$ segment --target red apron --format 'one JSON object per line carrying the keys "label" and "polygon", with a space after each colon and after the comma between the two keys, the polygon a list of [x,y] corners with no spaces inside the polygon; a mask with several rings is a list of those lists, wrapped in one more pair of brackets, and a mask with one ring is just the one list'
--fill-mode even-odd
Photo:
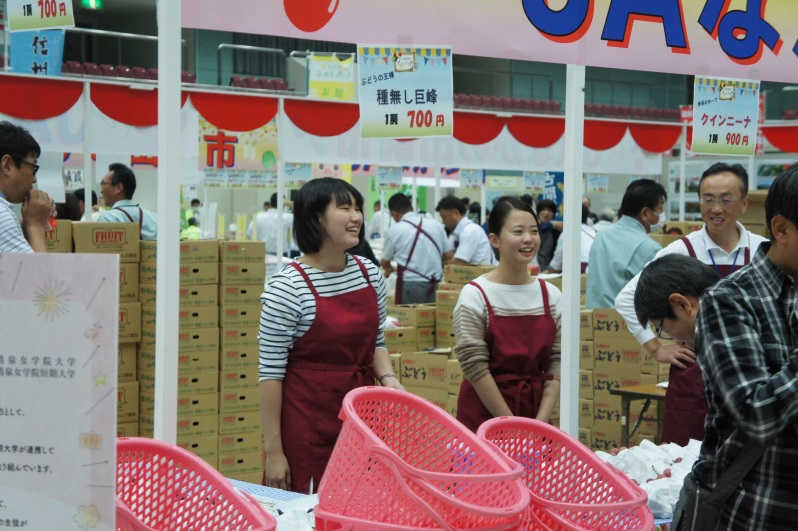
{"label": "red apron", "polygon": [[409,271],[420,276],[429,282],[429,290],[428,294],[432,294],[435,290],[440,279],[435,279],[408,267],[411,262],[418,240],[422,234],[428,238],[434,245],[440,255],[440,249],[433,237],[426,232],[422,227],[423,221],[419,219],[419,224],[415,226],[412,222],[403,219],[402,222],[408,223],[416,229],[416,234],[414,239],[405,265],[398,264],[397,269],[397,279],[395,289],[395,304],[403,304],[402,297],[404,271]]}
{"label": "red apron", "polygon": [[283,383],[281,423],[283,451],[289,463],[291,479],[291,491],[308,494],[311,478],[316,491],[343,424],[338,417],[345,394],[355,388],[375,384],[372,366],[379,324],[379,316],[376,292],[370,282],[366,268],[357,257],[352,256],[360,268],[367,285],[360,290],[329,297],[321,297],[300,265],[295,262],[291,264],[302,275],[315,298],[316,316],[309,330],[295,342],[289,354],[286,374]]}
{"label": "red apron", "polygon": [[[482,288],[475,282],[469,283],[480,290],[485,301],[489,320],[485,336],[490,355],[489,370],[513,415],[534,418],[539,410],[545,381],[552,379],[552,375],[544,373],[549,361],[556,332],[556,323],[551,315],[545,282],[539,279],[545,311],[544,315],[529,315],[505,316],[495,315],[493,309]],[[475,433],[481,423],[493,417],[484,404],[469,381],[463,379],[457,406],[457,419]]]}
{"label": "red apron", "polygon": [[[702,374],[697,363],[690,364],[683,370],[671,364],[669,375],[668,388],[665,399],[665,408],[661,443],[673,443],[683,446],[687,445],[689,439],[703,440],[705,433],[704,425],[707,409],[705,398],[703,393]],[[715,269],[721,278],[733,273],[735,265],[714,265]],[[688,239],[685,237],[680,240],[686,245],[689,257],[696,258],[695,250]],[[746,247],[743,266],[750,261],[750,250]]]}

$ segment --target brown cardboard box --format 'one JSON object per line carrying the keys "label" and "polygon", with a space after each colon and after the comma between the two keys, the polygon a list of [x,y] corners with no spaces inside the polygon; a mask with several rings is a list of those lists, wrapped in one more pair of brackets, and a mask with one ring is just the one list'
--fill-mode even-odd
{"label": "brown cardboard box", "polygon": [[220,306],[218,309],[219,319],[219,323],[222,328],[235,327],[259,327],[261,311],[263,307],[260,303],[249,304],[239,303],[238,304],[227,306]]}
{"label": "brown cardboard box", "polygon": [[452,314],[460,295],[460,291],[446,290],[439,290],[436,293],[436,319],[440,319],[441,312],[445,312],[450,315]]}
{"label": "brown cardboard box", "polygon": [[137,370],[137,348],[135,343],[124,343],[118,345],[118,363],[117,378],[118,382],[131,382],[136,380]]}
{"label": "brown cardboard box", "polygon": [[103,253],[118,254],[121,262],[139,262],[140,250],[139,223],[114,223],[92,222],[79,222],[72,225],[74,248],[76,253]]}
{"label": "brown cardboard box", "polygon": [[[203,351],[185,352],[178,351],[178,374],[185,375],[196,373],[215,372],[219,370],[219,360],[217,351],[213,350],[207,350]],[[154,365],[155,361],[154,356],[151,358],[147,357],[147,364],[153,368],[148,370],[154,370]]]}
{"label": "brown cardboard box", "polygon": [[450,326],[441,326],[439,325],[436,329],[436,348],[453,348],[456,344],[456,340],[454,332]]}
{"label": "brown cardboard box", "polygon": [[215,468],[218,466],[218,436],[206,436],[190,440],[183,440],[177,443],[177,445],[199,457]]}
{"label": "brown cardboard box", "polygon": [[444,278],[446,283],[462,284],[466,284],[483,274],[481,266],[472,265],[450,264],[444,265]]}
{"label": "brown cardboard box", "polygon": [[594,422],[601,421],[622,422],[621,397],[604,392],[596,392],[593,399],[594,417]]}
{"label": "brown cardboard box", "polygon": [[[219,328],[206,328],[202,329],[183,330],[178,332],[178,349],[180,353],[189,352],[195,352],[207,350],[219,350]],[[154,331],[148,340],[154,341]]]}
{"label": "brown cardboard box", "polygon": [[261,430],[260,411],[256,410],[249,411],[224,414],[220,414],[218,418],[218,433],[222,435],[248,432]]}
{"label": "brown cardboard box", "polygon": [[[214,415],[178,416],[177,422],[176,435],[177,442],[188,441],[195,440],[202,437],[218,435],[218,425],[217,423],[218,415]],[[140,418],[140,426],[147,417],[143,414]]]}
{"label": "brown cardboard box", "polygon": [[641,354],[642,358],[641,373],[650,375],[665,376],[669,374],[671,365],[667,363],[661,363],[656,360],[641,347]]}
{"label": "brown cardboard box", "polygon": [[593,448],[593,444],[592,429],[590,428],[578,428],[578,439],[581,443],[589,448]]}
{"label": "brown cardboard box", "polygon": [[[179,252],[180,256],[180,263],[185,264],[201,262],[219,262],[219,249],[217,240],[182,240],[180,244]],[[157,241],[142,241],[141,246],[141,262],[155,264],[157,260]]]}
{"label": "brown cardboard box", "polygon": [[221,262],[219,265],[219,283],[223,285],[251,285],[265,282],[266,265],[263,260],[259,263],[241,263]]}
{"label": "brown cardboard box", "polygon": [[[214,284],[207,285],[179,286],[179,308],[191,308],[201,306],[218,306],[218,287]],[[140,284],[138,293],[139,301],[144,305],[151,306],[155,306],[156,302],[156,286],[152,284]]]}
{"label": "brown cardboard box", "polygon": [[139,296],[139,280],[138,282],[139,266],[135,263],[120,263],[119,286],[119,302],[138,302]]}
{"label": "brown cardboard box", "polygon": [[221,393],[235,392],[245,390],[257,390],[259,381],[258,374],[258,366],[253,364],[251,366],[239,369],[219,372],[219,389]]}
{"label": "brown cardboard box", "polygon": [[247,389],[234,390],[230,391],[221,391],[219,394],[219,413],[224,414],[248,411],[259,411],[260,401],[259,387],[256,385]]}
{"label": "brown cardboard box", "polygon": [[118,337],[119,343],[134,343],[141,340],[141,305],[137,302],[119,303],[119,324]]}
{"label": "brown cardboard box", "polygon": [[579,398],[581,399],[594,398],[594,391],[593,370],[579,370]]}
{"label": "brown cardboard box", "polygon": [[[178,309],[177,319],[178,325],[180,330],[188,330],[200,328],[210,328],[219,326],[219,311],[217,306],[197,306],[193,307],[183,307]],[[155,306],[142,305],[141,310],[141,318],[142,326],[154,329],[156,325],[156,311]]]}
{"label": "brown cardboard box", "polygon": [[253,327],[226,327],[221,330],[221,349],[226,350],[233,348],[248,347],[253,345],[257,348],[258,342],[258,326]]}
{"label": "brown cardboard box", "polygon": [[401,359],[402,353],[395,353],[393,354],[389,354],[391,362],[392,371],[401,382]]}
{"label": "brown cardboard box", "polygon": [[253,366],[257,366],[259,357],[259,346],[256,338],[254,342],[251,342],[246,345],[235,346],[226,348],[219,349],[219,370],[223,371],[239,369]]}
{"label": "brown cardboard box", "polygon": [[263,451],[264,447],[262,435],[260,431],[255,431],[230,435],[218,435],[218,441],[219,455],[222,456],[243,454]]}
{"label": "brown cardboard box", "polygon": [[419,327],[417,330],[417,347],[419,351],[430,349],[434,349],[436,346],[436,329],[433,327]]}
{"label": "brown cardboard box", "polygon": [[580,310],[580,341],[589,341],[594,339],[594,331],[593,314],[592,310]]}
{"label": "brown cardboard box", "polygon": [[672,221],[666,222],[663,228],[662,234],[671,235],[677,235],[680,237],[702,229],[703,227],[703,221],[698,220],[696,221]]}
{"label": "brown cardboard box", "polygon": [[766,218],[764,205],[767,194],[767,190],[750,190],[748,194],[749,203],[746,212],[741,214],[738,220],[747,227],[752,224],[764,224]]}
{"label": "brown cardboard box", "polygon": [[435,318],[436,309],[435,305],[429,304],[424,304],[420,305],[392,305],[387,307],[387,315],[394,317],[399,320],[402,326],[427,327],[434,327],[436,323]]}
{"label": "brown cardboard box", "polygon": [[449,393],[445,409],[451,416],[456,417],[457,415],[457,406],[459,397],[457,394],[453,394]]}
{"label": "brown cardboard box", "polygon": [[649,236],[652,240],[656,241],[660,246],[664,248],[673,242],[683,237],[682,235],[678,234],[659,234],[661,233],[653,234],[650,233]]}
{"label": "brown cardboard box", "polygon": [[243,454],[221,456],[218,461],[218,471],[226,477],[236,478],[242,474],[254,474],[263,471],[263,453],[259,451]]}
{"label": "brown cardboard box", "polygon": [[386,345],[389,353],[403,352],[414,352],[418,350],[417,337],[417,332],[415,327],[402,327],[404,328],[386,329],[384,332]]}
{"label": "brown cardboard box", "polygon": [[221,262],[242,263],[254,263],[265,264],[265,257],[266,251],[265,246],[265,242],[261,241],[219,241],[219,259]]}
{"label": "brown cardboard box", "polygon": [[405,385],[405,390],[430,402],[444,410],[446,410],[446,406],[449,399],[449,395],[445,388],[439,389],[426,387],[408,386]]}
{"label": "brown cardboard box", "polygon": [[588,399],[580,399],[578,402],[578,426],[588,428],[592,427],[595,417],[594,400]]}
{"label": "brown cardboard box", "polygon": [[45,230],[44,235],[46,247],[48,253],[71,253],[73,244],[72,229],[72,221],[68,220],[58,220],[55,229]]}
{"label": "brown cardboard box", "polygon": [[622,427],[620,422],[604,421],[594,421],[594,425],[591,429],[593,438],[593,449],[608,452],[614,448],[620,448],[621,431]]}
{"label": "brown cardboard box", "polygon": [[[218,372],[212,371],[207,372],[186,374],[178,374],[178,384],[177,388],[178,398],[192,397],[197,394],[210,393],[218,393],[219,389],[218,384]],[[155,394],[155,377],[154,372],[138,370],[138,376],[142,393],[151,394]]]}
{"label": "brown cardboard box", "polygon": [[596,392],[608,392],[611,390],[628,387],[642,385],[641,375],[639,367],[620,365],[609,370],[596,368],[593,375],[594,379],[594,388]]}
{"label": "brown cardboard box", "polygon": [[[201,263],[179,264],[179,282],[181,286],[190,286],[210,284],[219,284],[219,264],[216,262],[205,262]],[[146,284],[155,285],[157,281],[157,268],[155,264],[149,263],[141,263],[139,271],[139,283]]]}
{"label": "brown cardboard box", "polygon": [[634,367],[637,373],[642,373],[644,355],[647,355],[644,349],[634,337],[630,335],[628,339],[614,338],[598,338],[594,340],[594,351],[595,357],[594,368],[608,371],[612,371],[616,367],[621,367],[628,369]]}
{"label": "brown cardboard box", "polygon": [[439,282],[437,286],[437,291],[451,291],[460,292],[464,286],[464,284],[458,284],[447,282]]}
{"label": "brown cardboard box", "polygon": [[[190,396],[179,397],[177,401],[177,413],[178,417],[193,417],[201,415],[217,415],[219,412],[219,402],[218,393],[201,393]],[[155,397],[152,392],[139,394],[140,406],[140,414],[154,416]]]}
{"label": "brown cardboard box", "polygon": [[[448,389],[450,380],[456,377],[449,371],[458,372],[462,376],[457,360],[450,360],[447,355],[435,354],[424,352],[403,353],[401,361],[402,367],[402,384],[417,387],[426,387],[438,389]],[[451,361],[455,364],[448,363]]]}
{"label": "brown cardboard box", "polygon": [[121,422],[131,421],[135,421],[139,415],[139,382],[134,381],[118,383],[117,390],[118,405],[117,410],[117,420]]}
{"label": "brown cardboard box", "polygon": [[227,284],[218,286],[218,306],[228,306],[240,304],[261,304],[260,297],[264,290],[263,282],[258,283],[241,285],[233,285]]}
{"label": "brown cardboard box", "polygon": [[595,367],[594,363],[595,353],[593,341],[580,341],[580,346],[579,369],[584,370],[591,370]]}
{"label": "brown cardboard box", "polygon": [[138,419],[135,420],[128,422],[117,422],[117,438],[122,437],[139,437],[139,426]]}
{"label": "brown cardboard box", "polygon": [[745,228],[752,233],[766,238],[770,237],[769,231],[767,225],[764,223],[746,223]]}
{"label": "brown cardboard box", "polygon": [[594,330],[593,337],[594,341],[601,339],[614,338],[633,338],[628,331],[626,322],[614,308],[597,308],[593,310],[593,326]]}
{"label": "brown cardboard box", "polygon": [[447,361],[447,372],[448,382],[447,389],[450,394],[459,395],[461,385],[463,378],[462,369],[458,360],[449,358]]}

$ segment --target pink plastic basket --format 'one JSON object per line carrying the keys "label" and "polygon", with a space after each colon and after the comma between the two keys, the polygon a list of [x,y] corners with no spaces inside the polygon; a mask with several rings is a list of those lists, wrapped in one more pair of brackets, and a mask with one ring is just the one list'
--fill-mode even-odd
{"label": "pink plastic basket", "polygon": [[500,417],[484,422],[476,434],[494,444],[510,458],[523,466],[523,478],[530,490],[531,500],[528,529],[541,529],[578,531],[585,530],[617,530],[621,531],[650,530],[654,524],[653,516],[647,505],[647,495],[624,474],[602,461],[579,441],[553,426],[536,420],[518,417]]}
{"label": "pink plastic basket", "polygon": [[348,529],[388,530],[425,528],[444,529],[517,529],[529,503],[529,491],[520,479],[521,467],[481,440],[437,406],[408,392],[376,387],[362,387],[349,392],[344,399],[341,414],[343,427],[319,486],[319,502],[316,515],[317,530]]}
{"label": "pink plastic basket", "polygon": [[275,531],[277,522],[271,515],[263,510],[255,499],[236,489],[217,471],[195,455],[177,446],[160,441],[142,438],[118,438],[117,443],[117,531],[222,531]]}

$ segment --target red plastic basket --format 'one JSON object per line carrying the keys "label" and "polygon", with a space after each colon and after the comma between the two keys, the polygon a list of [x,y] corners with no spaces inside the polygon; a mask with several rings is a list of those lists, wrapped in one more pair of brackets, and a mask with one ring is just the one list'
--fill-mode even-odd
{"label": "red plastic basket", "polygon": [[510,458],[523,466],[523,479],[529,488],[531,497],[529,529],[567,530],[572,531],[590,530],[649,531],[654,525],[653,515],[647,505],[647,494],[621,472],[600,460],[595,454],[570,435],[546,423],[522,417],[500,417],[484,422],[476,434],[494,444]]}
{"label": "red plastic basket", "polygon": [[444,529],[517,529],[528,507],[530,494],[520,478],[522,467],[508,459],[432,403],[406,392],[378,387],[362,387],[349,392],[344,399],[341,414],[343,426],[319,487],[319,503],[316,514],[317,530],[346,529],[388,530],[425,528]]}
{"label": "red plastic basket", "polygon": [[259,505],[255,499],[236,489],[217,471],[198,457],[182,448],[162,441],[134,437],[117,439],[117,531],[222,531],[275,531],[277,521]]}

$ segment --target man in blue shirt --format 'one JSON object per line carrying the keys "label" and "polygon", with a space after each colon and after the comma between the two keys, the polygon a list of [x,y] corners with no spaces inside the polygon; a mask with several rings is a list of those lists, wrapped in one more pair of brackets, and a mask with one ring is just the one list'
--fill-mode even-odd
{"label": "man in blue shirt", "polygon": [[658,243],[648,237],[648,233],[660,230],[665,221],[664,206],[667,196],[665,189],[658,183],[649,179],[640,179],[630,184],[625,192],[619,211],[620,219],[613,225],[597,233],[589,254],[586,291],[586,309],[601,308],[613,308],[616,296],[631,279],[641,271],[646,264],[652,260],[661,247]]}
{"label": "man in blue shirt", "polygon": [[114,163],[109,166],[109,171],[100,182],[101,190],[106,206],[111,207],[98,218],[98,222],[133,222],[139,224],[141,240],[157,240],[157,218],[154,212],[143,209],[132,200],[136,187],[136,177],[130,168],[120,163]]}

